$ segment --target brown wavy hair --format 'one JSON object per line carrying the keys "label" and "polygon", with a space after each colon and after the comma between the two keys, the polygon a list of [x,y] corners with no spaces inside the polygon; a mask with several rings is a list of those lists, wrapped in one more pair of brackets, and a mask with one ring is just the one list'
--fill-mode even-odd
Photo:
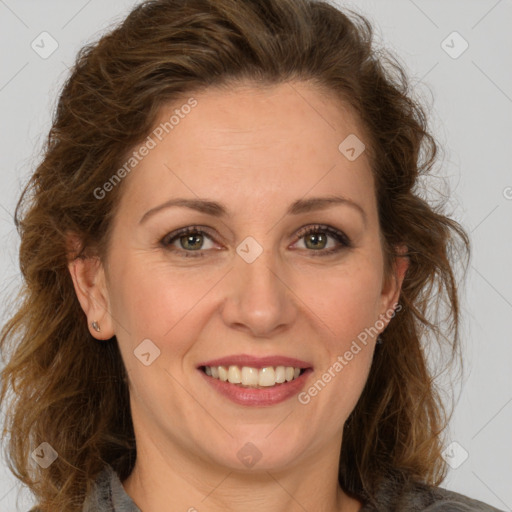
{"label": "brown wavy hair", "polygon": [[[41,160],[21,194],[14,217],[21,240],[19,259],[24,283],[1,334],[0,347],[6,363],[1,376],[0,403],[7,406],[3,436],[10,435],[5,457],[11,470],[35,495],[41,511],[79,511],[99,471],[109,463],[123,481],[133,469],[136,452],[125,369],[115,337],[99,343],[89,333],[86,317],[79,304],[68,269],[69,258],[105,257],[111,237],[110,229],[123,188],[122,182],[99,201],[94,194],[122,164],[126,155],[150,133],[161,107],[188,93],[212,86],[230,86],[242,82],[263,86],[303,79],[333,92],[356,112],[368,137],[387,272],[391,272],[397,245],[406,244],[409,267],[402,286],[399,311],[382,335],[383,344],[377,345],[367,385],[345,426],[340,457],[339,482],[345,491],[370,502],[385,476],[404,483],[415,481],[438,486],[447,471],[441,456],[443,432],[449,418],[426,354],[434,342],[448,349],[451,365],[459,351],[459,307],[456,269],[466,272],[470,241],[462,226],[444,214],[442,204],[429,205],[419,187],[431,172],[440,146],[429,131],[425,107],[414,97],[402,63],[388,51],[375,48],[371,25],[365,17],[322,1],[303,0],[149,0],[135,7],[125,20],[100,39],[82,48],[60,95]],[[51,467],[43,470],[31,461],[30,453],[45,440],[59,453]],[[67,242],[70,232],[80,235],[80,249],[71,256]]]}

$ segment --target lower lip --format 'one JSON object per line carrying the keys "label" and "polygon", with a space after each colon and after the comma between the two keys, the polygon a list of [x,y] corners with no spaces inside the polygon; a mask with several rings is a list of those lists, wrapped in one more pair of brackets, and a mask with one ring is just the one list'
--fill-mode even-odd
{"label": "lower lip", "polygon": [[299,393],[304,386],[305,382],[312,370],[308,368],[297,378],[287,382],[266,388],[258,388],[242,387],[207,375],[200,369],[198,370],[206,380],[215,390],[235,403],[240,405],[253,406],[267,406],[276,404],[284,401]]}

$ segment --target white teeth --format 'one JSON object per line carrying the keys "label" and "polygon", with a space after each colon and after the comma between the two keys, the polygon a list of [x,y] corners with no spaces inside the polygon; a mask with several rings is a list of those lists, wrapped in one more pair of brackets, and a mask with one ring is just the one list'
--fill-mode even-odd
{"label": "white teeth", "polygon": [[241,368],[236,365],[230,365],[229,367],[223,366],[204,367],[205,373],[212,377],[235,384],[250,387],[269,387],[291,381],[299,377],[301,369],[299,368],[280,366],[274,367],[270,366],[259,369],[245,366]]}
{"label": "white teeth", "polygon": [[216,368],[218,368],[218,372],[220,380],[223,381],[227,381],[228,379],[228,372],[226,368],[222,366],[220,366]]}
{"label": "white teeth", "polygon": [[257,386],[259,379],[259,373],[258,369],[244,366],[241,372],[241,381],[243,385],[248,386]]}
{"label": "white teeth", "polygon": [[275,375],[276,383],[284,383],[286,379],[285,374],[285,367],[283,366],[279,366],[277,367],[276,368]]}
{"label": "white teeth", "polygon": [[241,370],[237,367],[239,366],[230,365],[228,371],[228,381],[231,383],[241,383]]}
{"label": "white teeth", "polygon": [[266,368],[261,368],[259,372],[259,378],[258,382],[259,386],[272,386],[276,384],[275,372],[273,367],[264,367]]}

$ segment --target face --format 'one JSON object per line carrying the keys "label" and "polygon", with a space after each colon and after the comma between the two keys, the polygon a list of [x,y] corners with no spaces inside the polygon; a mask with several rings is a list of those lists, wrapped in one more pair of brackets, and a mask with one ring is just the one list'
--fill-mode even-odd
{"label": "face", "polygon": [[[166,454],[185,453],[205,464],[242,469],[256,456],[259,469],[275,469],[313,462],[323,453],[339,453],[343,424],[355,406],[367,378],[375,346],[376,330],[382,332],[398,297],[400,280],[385,279],[374,185],[367,154],[340,150],[339,145],[351,134],[366,140],[355,117],[329,94],[300,81],[262,89],[245,85],[228,90],[211,89],[195,94],[171,129],[157,128],[190,98],[163,109],[152,136],[147,153],[124,179],[122,199],[115,219],[107,261],[98,267],[94,288],[97,299],[89,304],[81,300],[90,320],[99,319],[103,339],[116,335],[129,377],[132,413],[136,435],[153,440]],[[206,375],[204,366],[222,358],[230,379],[236,381],[239,367],[245,378],[283,379],[277,365],[301,368],[299,378],[281,383],[253,388]],[[179,199],[197,203],[166,204]]]}

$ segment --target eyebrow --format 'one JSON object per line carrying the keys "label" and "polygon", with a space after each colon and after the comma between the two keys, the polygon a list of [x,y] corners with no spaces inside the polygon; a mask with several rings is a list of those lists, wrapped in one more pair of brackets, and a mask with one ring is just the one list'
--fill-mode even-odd
{"label": "eyebrow", "polygon": [[[151,217],[162,210],[173,207],[185,207],[203,213],[217,217],[224,217],[228,216],[228,211],[226,207],[220,203],[205,199],[174,198],[147,211],[142,217],[139,222],[140,224],[146,221]],[[297,215],[314,211],[323,210],[336,205],[344,205],[349,206],[358,211],[363,218],[365,225],[367,220],[366,212],[359,204],[345,197],[334,195],[322,197],[315,197],[307,199],[301,199],[297,200],[290,205],[286,213],[288,215]]]}

